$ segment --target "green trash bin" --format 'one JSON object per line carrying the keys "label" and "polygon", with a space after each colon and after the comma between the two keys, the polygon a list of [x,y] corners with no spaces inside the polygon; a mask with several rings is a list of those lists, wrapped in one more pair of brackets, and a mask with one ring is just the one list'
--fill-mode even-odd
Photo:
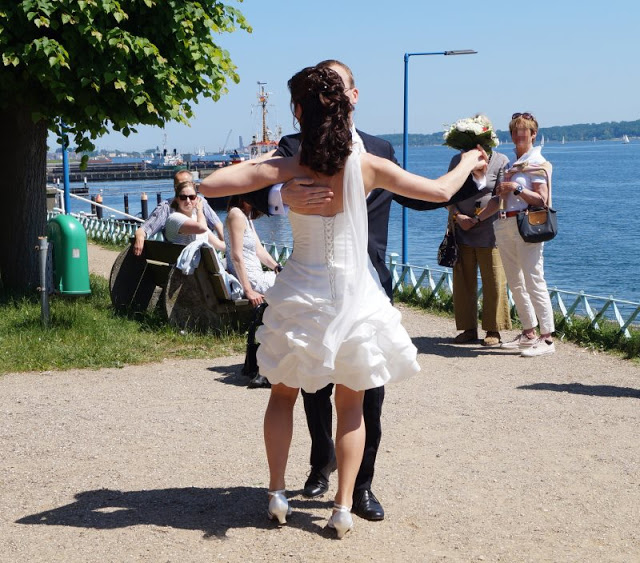
{"label": "green trash bin", "polygon": [[49,221],[47,229],[49,241],[53,244],[53,262],[54,286],[61,294],[90,294],[87,240],[86,231],[80,222],[72,216],[60,214]]}

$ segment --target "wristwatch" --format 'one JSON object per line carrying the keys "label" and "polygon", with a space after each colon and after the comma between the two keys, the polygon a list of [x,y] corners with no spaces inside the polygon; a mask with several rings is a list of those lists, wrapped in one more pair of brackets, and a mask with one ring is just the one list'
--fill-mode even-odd
{"label": "wristwatch", "polygon": [[524,186],[519,185],[513,192],[514,195],[516,196],[520,196],[522,193],[524,188],[522,187]]}

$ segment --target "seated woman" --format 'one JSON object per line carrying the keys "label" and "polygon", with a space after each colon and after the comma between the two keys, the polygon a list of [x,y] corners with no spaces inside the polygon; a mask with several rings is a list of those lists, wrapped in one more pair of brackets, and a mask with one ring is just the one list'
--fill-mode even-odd
{"label": "seated woman", "polygon": [[[229,199],[225,233],[225,241],[227,245],[227,270],[240,281],[246,297],[254,307],[264,302],[263,294],[275,283],[275,271],[279,271],[281,267],[277,262],[266,250],[260,241],[253,224],[253,219],[259,218],[263,214],[251,206],[242,195],[234,195]],[[263,271],[263,265],[274,271]]]}
{"label": "seated woman", "polygon": [[170,242],[186,245],[196,240],[202,239],[208,241],[215,249],[225,251],[225,242],[221,240],[209,230],[203,210],[204,200],[197,195],[195,185],[192,181],[182,181],[175,186],[175,196],[171,204],[173,211],[167,219],[165,226],[165,238]]}
{"label": "seated woman", "polygon": [[[161,202],[142,225],[135,231],[135,241],[133,245],[133,251],[136,256],[140,256],[143,251],[145,241],[164,229],[167,220],[174,209],[170,206],[174,198],[169,199]],[[203,202],[203,210],[209,229],[217,235],[221,242],[224,238],[222,223],[207,201],[200,196],[199,197]],[[178,185],[186,181],[193,181],[193,177],[190,171],[182,169],[175,173],[173,181],[174,192]]]}

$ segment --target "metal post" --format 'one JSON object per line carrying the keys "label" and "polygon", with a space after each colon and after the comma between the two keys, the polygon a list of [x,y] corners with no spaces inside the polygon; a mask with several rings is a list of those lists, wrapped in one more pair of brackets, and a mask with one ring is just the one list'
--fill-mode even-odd
{"label": "metal post", "polygon": [[124,194],[124,209],[125,213],[129,214],[129,198],[128,194]]}
{"label": "metal post", "polygon": [[142,217],[145,221],[148,217],[148,197],[146,193],[142,191],[141,198],[141,211]]}
{"label": "metal post", "polygon": [[162,201],[162,194],[161,192],[157,192],[157,198],[156,196],[157,202],[157,203],[159,206]]}
{"label": "metal post", "polygon": [[[403,169],[407,170],[408,154],[408,76],[409,66],[408,66],[410,54],[405,52],[404,59],[404,99],[403,122]],[[406,206],[403,206],[402,211],[402,260],[403,264],[406,264],[408,260],[408,210]]]}
{"label": "metal post", "polygon": [[[101,205],[97,205],[96,207],[96,211],[97,219],[102,220],[103,216],[103,209]],[[103,199],[101,194],[97,194],[95,198],[95,202],[99,204],[103,204],[102,203]]]}
{"label": "metal post", "polygon": [[64,208],[65,214],[70,214],[71,210],[70,201],[69,170],[68,153],[68,139],[67,139],[63,121],[60,124],[60,131],[62,139],[62,148],[63,170],[64,203]]}
{"label": "metal post", "polygon": [[[454,55],[477,54],[476,50],[448,50],[450,51],[405,53],[404,56],[404,100],[403,123],[403,168],[407,170],[408,154],[408,86],[409,58],[413,56],[443,55],[448,56]],[[402,213],[402,260],[403,264],[408,264],[408,212],[407,208],[403,206]]]}
{"label": "metal post", "polygon": [[41,295],[41,322],[44,328],[49,327],[50,318],[49,295],[49,290],[47,286],[47,270],[48,242],[47,237],[38,237],[39,244],[36,248],[39,252],[39,263],[40,285],[38,289]]}

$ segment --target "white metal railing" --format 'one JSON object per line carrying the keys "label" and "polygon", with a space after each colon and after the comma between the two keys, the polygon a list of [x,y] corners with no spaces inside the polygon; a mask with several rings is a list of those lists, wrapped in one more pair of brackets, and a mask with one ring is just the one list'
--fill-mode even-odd
{"label": "white metal railing", "polygon": [[[606,320],[617,323],[625,337],[631,337],[629,328],[638,324],[633,322],[640,317],[640,303],[636,302],[588,294],[583,291],[577,292],[562,290],[555,287],[549,289],[554,310],[561,313],[563,318],[568,324],[572,324],[572,317],[577,315],[588,319],[593,328],[600,330],[600,322]],[[441,300],[440,293],[453,294],[453,274],[451,269],[439,267],[416,267],[409,264],[400,264],[398,253],[390,253],[388,257],[394,290],[409,290],[408,297],[423,297],[425,291],[429,291],[435,301]],[[88,238],[118,244],[126,243],[134,234],[142,219],[130,216],[128,221],[111,218],[101,220],[94,216],[81,214],[74,214],[87,231]],[[279,263],[285,263],[291,254],[292,248],[272,242],[262,242],[266,249]],[[482,295],[481,278],[478,276],[478,297],[480,302]],[[512,295],[508,289],[508,296],[511,309],[515,311]],[[58,214],[60,210],[48,211],[48,220]],[[152,240],[163,240],[162,233],[157,233]],[[73,194],[73,196],[93,204],[94,202]]]}
{"label": "white metal railing", "polygon": [[[640,303],[636,302],[588,294],[563,290],[553,287],[549,291],[554,310],[561,313],[562,317],[568,324],[572,324],[572,317],[576,315],[589,319],[590,324],[595,330],[600,330],[599,322],[606,320],[617,323],[622,334],[627,338],[631,336],[629,328],[638,324],[633,322],[640,317]],[[453,273],[451,269],[439,267],[416,267],[398,262],[398,253],[390,253],[388,257],[393,290],[409,290],[408,296],[423,297],[427,289],[435,301],[441,301],[441,291],[450,295],[453,291]],[[265,248],[276,260],[283,262],[291,255],[291,249],[283,246],[280,251],[275,243],[264,243]],[[507,290],[511,310],[515,313],[515,307],[511,292]],[[478,297],[480,302],[482,295],[481,278],[478,276]]]}
{"label": "white metal railing", "polygon": [[[628,339],[631,335],[629,329],[640,314],[640,303],[636,302],[588,294],[583,291],[577,292],[562,290],[555,287],[548,289],[555,312],[560,312],[563,318],[568,324],[572,324],[572,317],[577,316],[588,318],[591,326],[600,331],[599,322],[606,320],[617,323],[620,328],[620,332]],[[452,294],[453,289],[453,274],[451,269],[439,267],[433,268],[427,266],[420,268],[398,263],[398,253],[390,253],[389,258],[389,266],[392,276],[393,289],[411,289],[409,296],[415,295],[421,297],[421,289],[429,289],[432,293],[434,300],[440,300],[440,289]],[[514,301],[508,288],[508,296],[511,310],[515,311]],[[480,301],[482,293],[481,277],[478,277],[478,296]],[[422,271],[421,276],[415,277],[418,271]],[[571,303],[567,308],[566,303]]]}
{"label": "white metal railing", "polygon": [[[91,215],[73,213],[72,216],[76,218],[82,225],[85,229],[88,238],[100,242],[108,242],[114,244],[124,244],[128,243],[130,238],[134,236],[137,229],[143,220],[133,217],[137,221],[135,222],[131,219],[124,220],[112,218],[107,218],[99,219],[95,216]],[[47,221],[60,213],[61,209],[55,209],[47,212]],[[160,232],[150,238],[150,240],[164,240],[162,233]]]}

